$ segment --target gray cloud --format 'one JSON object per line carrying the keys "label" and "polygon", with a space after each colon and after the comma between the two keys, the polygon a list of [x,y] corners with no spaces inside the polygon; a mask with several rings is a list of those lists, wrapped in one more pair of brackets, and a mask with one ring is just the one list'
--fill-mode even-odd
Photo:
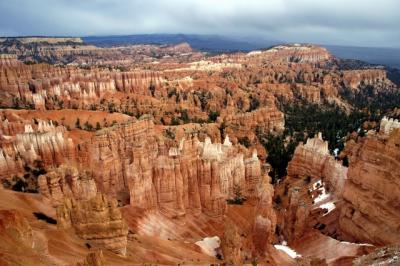
{"label": "gray cloud", "polygon": [[0,35],[67,35],[71,36],[148,33],[184,33],[215,34],[235,36],[245,36],[268,40],[272,39],[290,42],[308,42],[330,44],[400,47],[400,17],[398,13],[400,9],[400,1],[396,0],[236,0],[1,0],[0,5]]}

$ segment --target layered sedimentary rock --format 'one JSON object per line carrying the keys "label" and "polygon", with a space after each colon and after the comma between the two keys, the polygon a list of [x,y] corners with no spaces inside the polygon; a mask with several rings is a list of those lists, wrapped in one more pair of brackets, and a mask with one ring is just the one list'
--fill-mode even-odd
{"label": "layered sedimentary rock", "polygon": [[7,177],[20,174],[22,172],[25,165],[34,163],[36,161],[41,161],[45,167],[57,166],[74,158],[75,152],[75,147],[72,140],[66,136],[66,129],[61,126],[56,127],[50,122],[40,121],[34,127],[30,124],[24,124],[24,133],[20,133],[13,137],[9,136],[4,138],[1,143],[0,154],[0,177]]}
{"label": "layered sedimentary rock", "polygon": [[0,66],[4,67],[8,67],[17,66],[21,64],[22,63],[18,60],[16,55],[10,54],[0,54]]}
{"label": "layered sedimentary rock", "polygon": [[339,221],[340,229],[344,237],[350,240],[354,240],[382,245],[396,243],[400,240],[399,228],[400,215],[398,211],[400,200],[400,178],[398,170],[400,165],[400,151],[398,147],[400,140],[399,129],[390,130],[386,127],[382,127],[380,134],[375,135],[372,131],[367,137],[359,139],[357,142],[352,141],[347,143],[345,151],[349,159],[348,179],[344,187],[343,198],[345,203],[341,210]]}
{"label": "layered sedimentary rock", "polygon": [[396,119],[384,117],[381,121],[380,126],[380,132],[381,132],[386,135],[388,135],[394,130],[400,128],[400,122]]}
{"label": "layered sedimentary rock", "polygon": [[187,43],[183,43],[174,45],[129,45],[109,47],[100,47],[82,42],[82,38],[42,37],[19,37],[15,38],[0,38],[0,53],[8,53],[18,55],[19,59],[29,62],[46,62],[54,64],[72,64],[88,66],[89,65],[128,65],[137,62],[145,62],[153,58],[175,58],[175,57],[184,59],[192,56],[197,57],[203,55],[199,52],[195,52]]}
{"label": "layered sedimentary rock", "polygon": [[258,200],[257,205],[255,212],[255,216],[252,235],[253,251],[256,257],[264,257],[267,249],[268,245],[273,242],[274,238],[275,230],[277,223],[277,219],[275,211],[273,207],[273,197],[274,189],[270,182],[270,178],[268,177],[263,180],[258,187],[257,191],[258,195],[257,196]]}
{"label": "layered sedimentary rock", "polygon": [[286,240],[292,241],[301,237],[306,231],[317,223],[316,218],[319,214],[319,208],[325,209],[328,213],[335,208],[334,202],[342,196],[347,176],[347,168],[337,161],[329,154],[328,143],[322,139],[322,135],[320,133],[313,138],[309,138],[305,144],[300,143],[296,149],[293,158],[288,166],[288,174],[283,183],[280,184],[277,193],[279,200],[280,208],[282,208],[280,226],[282,230],[282,234]]}
{"label": "layered sedimentary rock", "polygon": [[228,265],[242,265],[244,261],[243,256],[243,243],[241,237],[235,224],[231,223],[232,222],[227,222],[225,225],[225,229],[221,247],[222,251],[224,255],[224,259]]}
{"label": "layered sedimentary rock", "polygon": [[52,171],[38,177],[39,192],[44,196],[50,199],[53,205],[57,206],[64,202],[64,198],[73,198],[77,200],[88,200],[94,197],[97,193],[97,189],[95,181],[88,174],[84,172],[79,173],[79,172],[75,167],[63,165],[58,168]]}
{"label": "layered sedimentary rock", "polygon": [[315,225],[321,216],[317,211],[317,207],[327,209],[328,213],[337,207],[334,222],[324,231],[334,233],[335,237],[343,240],[363,242],[379,245],[384,245],[398,243],[399,222],[400,218],[397,210],[399,205],[399,179],[398,172],[400,157],[398,146],[400,142],[400,133],[396,120],[382,119],[380,132],[369,131],[368,136],[348,141],[343,155],[349,163],[349,167],[344,166],[329,155],[327,143],[322,140],[321,136],[308,140],[306,144],[297,147],[293,158],[288,167],[288,176],[279,187],[277,193],[282,201],[280,207],[285,209],[281,223],[283,234],[286,239],[291,240],[300,238],[307,229]]}
{"label": "layered sedimentary rock", "polygon": [[117,196],[128,192],[130,197],[130,204],[136,206],[149,209],[157,208],[165,213],[184,214],[188,210],[205,213],[216,216],[223,214],[227,198],[233,196],[233,189],[234,185],[240,186],[244,192],[254,191],[259,182],[261,174],[261,166],[256,154],[247,160],[231,143],[227,137],[223,144],[213,143],[207,137],[203,143],[195,137],[187,140],[182,139],[177,147],[172,146],[168,147],[162,139],[157,139],[154,130],[154,125],[151,120],[145,119],[140,121],[123,124],[113,130],[105,130],[93,138],[90,152],[93,168],[94,176],[98,182],[101,190],[112,195]]}
{"label": "layered sedimentary rock", "polygon": [[296,44],[292,45],[282,45],[276,46],[264,51],[254,51],[247,54],[247,57],[261,57],[264,59],[286,62],[292,62],[301,63],[305,62],[314,63],[326,61],[330,60],[333,56],[324,48],[312,45],[307,45]]}
{"label": "layered sedimentary rock", "polygon": [[385,83],[390,86],[391,82],[387,79],[387,75],[385,70],[381,69],[367,69],[365,70],[355,70],[345,71],[343,72],[344,76],[343,78],[345,86],[349,87],[347,88],[358,89],[360,85],[361,86],[366,85],[375,85],[383,83]]}
{"label": "layered sedimentary rock", "polygon": [[85,107],[89,109],[92,104],[99,104],[100,99],[107,93],[114,93],[117,91],[122,91],[128,93],[135,93],[143,95],[151,95],[150,84],[155,89],[159,87],[162,80],[159,73],[151,71],[138,71],[124,72],[95,69],[91,71],[72,67],[59,68],[46,65],[33,65],[29,66],[22,64],[19,64],[8,67],[2,66],[0,73],[0,85],[3,91],[1,95],[4,97],[1,102],[1,106],[16,107],[33,107],[36,109],[55,109]]}
{"label": "layered sedimentary rock", "polygon": [[257,130],[261,130],[267,132],[273,131],[277,132],[281,132],[284,128],[284,124],[283,113],[278,110],[275,106],[268,108],[266,107],[258,109],[254,111],[241,114],[232,114],[224,117],[224,123],[227,128],[226,133],[230,135],[238,138],[249,137],[254,134]]}
{"label": "layered sedimentary rock", "polygon": [[[284,113],[277,107],[285,107],[285,103],[333,103],[348,111],[353,109],[342,92],[369,94],[394,88],[383,69],[343,70],[325,48],[309,45],[284,45],[247,54],[239,53],[196,58],[188,45],[164,46],[144,45],[104,49],[79,43],[69,44],[75,40],[62,39],[46,44],[40,39],[4,41],[0,46],[0,51],[13,52],[27,64],[17,60],[15,55],[0,55],[0,107],[34,109],[20,111],[2,110],[0,126],[0,178],[27,178],[35,171],[40,195],[17,194],[27,202],[33,198],[50,206],[49,202],[58,209],[58,223],[61,228],[72,227],[81,239],[75,239],[71,245],[81,261],[90,246],[126,254],[127,228],[121,216],[120,208],[132,233],[129,238],[134,254],[123,261],[179,264],[189,257],[203,260],[191,263],[214,262],[215,249],[203,251],[193,243],[208,236],[219,236],[225,262],[240,265],[259,259],[261,263],[270,263],[277,252],[271,245],[287,241],[290,246],[298,240],[310,239],[315,243],[331,243],[328,248],[346,246],[338,240],[362,241],[378,244],[394,243],[398,237],[398,186],[397,181],[399,133],[398,120],[383,119],[380,134],[347,143],[345,154],[349,159],[350,167],[330,155],[327,144],[319,135],[298,146],[288,167],[288,176],[277,186],[273,202],[274,189],[261,166],[267,152],[259,143],[257,135],[282,132],[284,128]],[[35,59],[28,52],[34,48],[38,57],[50,62],[75,65],[54,66],[27,62]],[[83,265],[100,263],[102,257],[97,253],[84,260]],[[241,205],[226,205],[235,201],[237,193],[248,199]],[[310,254],[326,257],[327,249],[317,249],[314,253],[304,248]],[[54,226],[35,221],[40,230]],[[330,262],[349,251],[329,255]],[[56,233],[65,236],[72,230],[61,230]],[[360,253],[352,246],[351,256]],[[106,258],[116,258],[105,251]],[[177,247],[172,254],[165,254]]]}
{"label": "layered sedimentary rock", "polygon": [[322,134],[320,133],[313,138],[309,138],[305,144],[300,143],[296,149],[293,158],[288,166],[288,176],[303,179],[309,179],[309,182],[314,179],[323,181],[329,190],[333,192],[336,196],[340,196],[342,194],[344,185],[347,178],[347,167],[343,166],[341,162],[337,161],[329,152],[328,147],[328,143],[322,139]]}
{"label": "layered sedimentary rock", "polygon": [[107,199],[103,194],[99,194],[87,201],[76,201],[72,199],[66,199],[64,204],[59,206],[57,210],[58,227],[65,228],[73,227],[77,235],[88,242],[92,246],[98,248],[104,248],[125,256],[126,252],[128,228],[123,219],[120,211],[117,207],[117,201]]}

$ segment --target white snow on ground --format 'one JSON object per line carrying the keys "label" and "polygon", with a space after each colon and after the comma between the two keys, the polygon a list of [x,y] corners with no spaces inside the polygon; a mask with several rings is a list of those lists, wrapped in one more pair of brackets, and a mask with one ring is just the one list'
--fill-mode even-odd
{"label": "white snow on ground", "polygon": [[330,196],[330,195],[328,192],[327,194],[324,187],[322,187],[321,190],[322,193],[319,195],[314,199],[314,203],[317,204],[323,201],[324,200],[328,199]]}
{"label": "white snow on ground", "polygon": [[330,201],[326,203],[320,205],[319,207],[324,209],[328,209],[328,212],[333,211],[331,210],[335,209],[335,203],[334,205],[333,201]]}
{"label": "white snow on ground", "polygon": [[327,209],[328,211],[325,215],[330,212],[336,208],[335,203],[334,205],[333,201],[330,201],[326,203],[320,205],[319,208]]}
{"label": "white snow on ground", "polygon": [[215,237],[206,237],[202,240],[195,242],[195,244],[199,246],[202,250],[205,253],[210,256],[216,256],[217,254],[216,248],[217,250],[220,246],[220,242],[221,244],[220,238],[217,236],[213,236]]}
{"label": "white snow on ground", "polygon": [[321,180],[317,180],[313,185],[313,190],[317,190],[321,192],[317,197],[313,199],[315,208],[319,208],[326,209],[329,211],[323,215],[325,215],[327,214],[336,208],[335,204],[334,203],[332,199],[331,201],[331,195],[330,193],[326,193],[326,191],[322,184]]}
{"label": "white snow on ground", "polygon": [[374,245],[367,243],[353,243],[345,241],[340,241],[341,244],[356,245],[365,246],[369,246],[373,247]]}
{"label": "white snow on ground", "polygon": [[301,255],[297,253],[297,252],[286,245],[286,241],[283,241],[281,245],[274,245],[275,248],[284,252],[289,256],[292,258],[302,257],[301,256]]}

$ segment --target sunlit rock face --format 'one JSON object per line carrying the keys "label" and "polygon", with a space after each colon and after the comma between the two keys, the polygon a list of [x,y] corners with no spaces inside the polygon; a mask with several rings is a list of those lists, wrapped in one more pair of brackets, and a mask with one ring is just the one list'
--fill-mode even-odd
{"label": "sunlit rock face", "polygon": [[47,122],[39,120],[38,124],[33,127],[32,124],[25,124],[23,133],[18,133],[14,136],[7,136],[3,139],[1,148],[0,149],[0,177],[7,177],[23,173],[25,165],[34,163],[35,161],[39,161],[43,163],[44,167],[56,167],[64,163],[75,159],[75,147],[71,138],[67,137],[66,130],[63,126],[54,126],[51,122]]}
{"label": "sunlit rock face", "polygon": [[387,78],[386,71],[381,69],[367,69],[365,70],[356,70],[344,71],[344,78],[343,76],[344,83],[348,88],[355,89],[359,89],[360,84],[361,85],[373,85],[379,87],[381,87],[376,85],[384,85],[384,83],[387,87],[391,87],[391,83]]}
{"label": "sunlit rock face", "polygon": [[256,153],[249,158],[245,158],[238,148],[231,145],[228,136],[222,143],[212,143],[210,138],[206,138],[204,142],[200,142],[196,137],[188,139],[182,139],[177,147],[172,146],[168,147],[164,141],[155,135],[153,121],[145,119],[137,122],[133,122],[122,125],[112,130],[106,130],[100,133],[92,139],[90,156],[93,167],[94,178],[96,179],[100,189],[108,194],[117,196],[123,193],[128,193],[131,205],[147,209],[159,209],[167,214],[182,215],[187,211],[202,212],[215,216],[223,215],[225,208],[225,200],[229,197],[233,197],[233,186],[238,185],[246,195],[248,191],[254,191],[259,183],[261,175],[261,166]]}
{"label": "sunlit rock face", "polygon": [[396,119],[384,117],[381,121],[380,126],[380,132],[383,134],[388,135],[394,130],[400,128],[400,122]]}
{"label": "sunlit rock face", "polygon": [[116,200],[110,200],[101,194],[97,194],[96,196],[87,201],[76,201],[72,199],[66,199],[64,204],[57,207],[57,212],[58,226],[61,228],[66,228],[73,227],[77,235],[95,247],[107,249],[121,255],[126,255],[126,250],[128,229],[127,226],[122,218],[120,210],[118,209]]}
{"label": "sunlit rock face", "polygon": [[347,168],[345,167],[330,154],[328,148],[328,142],[323,140],[320,132],[318,135],[313,138],[309,138],[305,144],[300,144],[296,149],[292,160],[288,166],[288,176],[306,179],[322,179],[330,189],[332,191],[338,196],[340,196],[343,190],[344,183],[347,178]]}
{"label": "sunlit rock face", "polygon": [[18,60],[16,55],[12,54],[0,54],[0,66],[5,67],[17,66],[18,65],[22,63]]}
{"label": "sunlit rock face", "polygon": [[261,57],[264,59],[268,59],[272,61],[290,62],[303,63],[315,63],[319,62],[328,61],[334,57],[325,48],[313,45],[294,44],[292,45],[281,45],[273,47],[264,51],[255,51],[251,52],[246,55],[249,58],[254,58]]}

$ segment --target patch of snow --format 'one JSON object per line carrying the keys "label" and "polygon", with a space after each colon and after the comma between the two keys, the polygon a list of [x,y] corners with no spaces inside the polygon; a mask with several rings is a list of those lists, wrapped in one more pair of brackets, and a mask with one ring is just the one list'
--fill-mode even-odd
{"label": "patch of snow", "polygon": [[221,244],[220,238],[217,236],[213,236],[215,237],[206,237],[202,240],[195,242],[195,244],[199,246],[202,250],[205,253],[210,256],[216,256],[217,254],[216,248],[217,250],[220,246],[220,242]]}
{"label": "patch of snow", "polygon": [[353,243],[345,241],[340,241],[341,244],[354,245],[365,246],[369,246],[373,247],[374,245],[367,243]]}
{"label": "patch of snow", "polygon": [[330,195],[328,192],[327,194],[324,187],[322,187],[321,190],[322,193],[319,195],[314,199],[314,203],[317,204],[323,201],[324,200],[328,199],[330,196]]}
{"label": "patch of snow", "polygon": [[328,211],[325,215],[327,214],[336,208],[335,203],[334,205],[333,201],[329,201],[329,202],[322,204],[319,206],[320,208],[327,209]]}
{"label": "patch of snow", "polygon": [[280,244],[282,245],[274,245],[275,248],[284,252],[289,256],[292,258],[302,257],[301,256],[301,255],[296,252],[296,251],[289,247],[287,245],[286,241],[284,241]]}
{"label": "patch of snow", "polygon": [[247,54],[247,56],[250,56],[260,54],[262,53],[262,51],[256,50],[254,51],[252,51]]}
{"label": "patch of snow", "polygon": [[339,149],[337,148],[335,148],[333,152],[334,156],[337,157],[338,155]]}

